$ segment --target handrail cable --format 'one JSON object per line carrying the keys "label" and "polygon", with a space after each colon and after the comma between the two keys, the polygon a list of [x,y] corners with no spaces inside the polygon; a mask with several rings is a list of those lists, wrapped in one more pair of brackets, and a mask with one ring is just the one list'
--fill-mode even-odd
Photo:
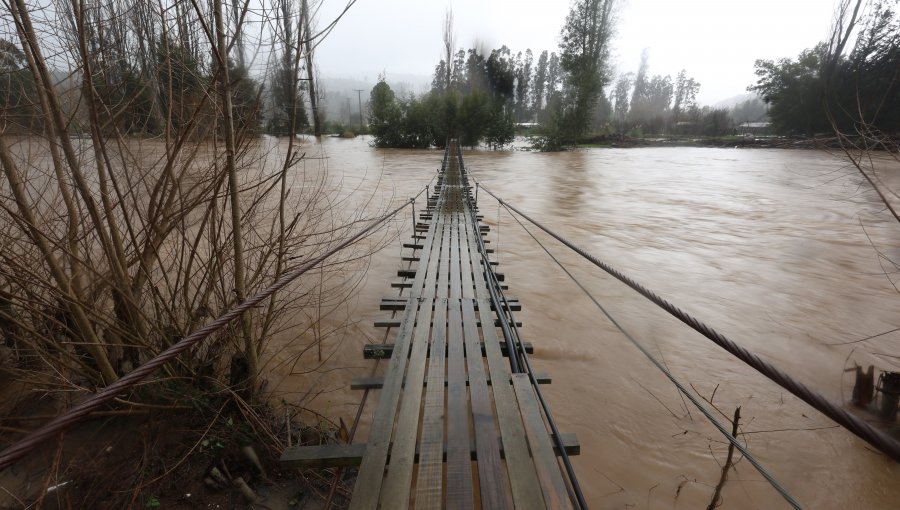
{"label": "handrail cable", "polygon": [[67,429],[120,394],[129,389],[175,357],[256,306],[270,296],[336,253],[348,247],[413,203],[425,190],[424,188],[414,196],[390,212],[374,220],[366,227],[321,255],[284,274],[273,284],[229,310],[210,323],[200,328],[92,396],[43,425],[0,453],[0,472],[10,466],[44,441]]}
{"label": "handrail cable", "polygon": [[627,285],[664,310],[788,391],[894,460],[900,463],[900,442],[873,427],[861,419],[826,399],[825,397],[787,374],[691,315],[685,312],[628,276],[599,259],[546,227],[479,184],[491,196],[526,220],[620,281]]}
{"label": "handrail cable", "polygon": [[[524,371],[527,375],[538,399],[551,431],[554,443],[564,464],[565,471],[573,493],[575,501],[579,508],[585,510],[589,508],[557,426],[551,412],[533,372],[528,356],[524,348],[514,319],[509,321],[506,315],[512,316],[508,301],[499,283],[497,276],[489,263],[484,243],[480,235],[476,235],[479,250],[486,275],[490,280],[488,284],[495,311],[499,319],[505,338],[511,366],[519,366],[513,363],[520,355],[526,370]],[[475,205],[471,203],[471,198],[467,192],[464,197],[470,205],[469,209],[473,225],[477,225],[475,214]],[[468,179],[461,156],[461,150],[459,150],[460,173],[464,183],[468,185]],[[515,334],[514,339],[510,330],[510,324]],[[495,297],[498,292],[500,300]]]}
{"label": "handrail cable", "polygon": [[[500,324],[501,330],[507,347],[508,357],[512,373],[521,373],[517,346],[505,313],[501,313],[502,298],[497,293],[502,292],[498,286],[493,283],[496,278],[493,269],[489,263],[483,240],[480,234],[476,234],[476,239],[485,275],[488,280],[488,289],[491,301],[494,305]],[[468,187],[468,180],[465,174],[465,169],[461,154],[461,150],[457,144],[457,152],[456,156],[458,162],[461,182]],[[466,201],[472,205],[469,209],[473,226],[478,224],[475,215],[475,206],[471,204],[469,196],[465,193]]]}
{"label": "handrail cable", "polygon": [[757,460],[699,401],[683,386],[664,365],[660,362],[612,316],[609,312],[588,290],[510,210],[504,205],[509,213],[523,229],[566,274],[600,310],[606,317],[619,331],[624,336],[671,381],[679,391],[690,400],[695,407],[721,432],[723,436],[741,452],[756,469],[788,503],[796,509],[803,508],[793,497]]}

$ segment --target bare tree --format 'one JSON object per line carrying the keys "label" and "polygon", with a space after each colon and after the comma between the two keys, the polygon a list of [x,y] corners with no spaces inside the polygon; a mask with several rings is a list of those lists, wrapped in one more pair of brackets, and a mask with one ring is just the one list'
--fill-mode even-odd
{"label": "bare tree", "polygon": [[[0,36],[22,54],[18,64],[33,83],[33,101],[42,116],[37,137],[14,136],[3,124],[0,129],[0,333],[19,361],[16,370],[38,388],[62,386],[77,392],[108,384],[294,267],[293,259],[322,253],[354,231],[363,216],[331,188],[325,171],[307,166],[294,135],[283,141],[258,138],[263,91],[249,70],[247,16],[258,16],[262,28],[257,45],[281,43],[278,65],[285,70],[291,92],[287,122],[294,127],[302,110],[301,75],[312,68],[311,15],[282,0],[251,8],[248,2],[161,0],[58,0],[56,9],[40,9],[21,0],[4,0],[9,12],[0,15]],[[357,285],[339,271],[365,254],[351,251],[322,268],[321,279],[275,295],[265,305],[245,314],[236,329],[222,331],[196,352],[165,368],[164,377],[208,377],[225,386],[237,384],[255,393],[269,356],[265,349],[270,338],[294,326],[306,331]]]}

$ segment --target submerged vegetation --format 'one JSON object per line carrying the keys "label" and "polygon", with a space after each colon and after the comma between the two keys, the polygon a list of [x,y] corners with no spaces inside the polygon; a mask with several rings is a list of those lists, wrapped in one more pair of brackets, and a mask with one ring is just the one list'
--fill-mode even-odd
{"label": "submerged vegetation", "polygon": [[[315,130],[319,128],[312,82],[312,34],[306,0],[274,0],[263,4],[119,1],[61,3],[55,10],[13,0],[0,16],[0,337],[0,409],[3,413],[55,415],[91,397],[286,274],[359,232],[361,214],[319,163],[308,163],[295,135],[309,124],[305,103],[309,101]],[[259,455],[269,459],[291,435],[302,400],[281,401],[266,388],[274,366],[289,364],[295,373],[314,372],[331,353],[322,343],[321,320],[344,303],[364,273],[364,257],[380,243],[371,239],[365,247],[343,251],[316,270],[316,278],[304,279],[280,291],[125,392],[103,412],[111,416],[150,416],[140,434],[123,435],[115,451],[164,442],[163,453],[146,450],[101,474],[118,484],[103,505],[120,509],[151,495],[167,479],[193,467],[202,486],[204,468],[193,460],[216,430],[226,448],[256,444]],[[252,19],[254,44],[269,45],[270,63],[261,66],[248,61]],[[290,353],[273,353],[269,343],[290,332],[298,337]],[[28,430],[4,424],[2,449],[21,439]],[[90,476],[93,459],[74,461],[71,477]],[[16,497],[29,501],[46,496],[42,489],[30,487]],[[95,507],[70,495],[69,506]],[[258,136],[262,130],[289,136],[285,139]],[[66,470],[75,456],[59,458]],[[241,431],[226,438],[225,430]]]}

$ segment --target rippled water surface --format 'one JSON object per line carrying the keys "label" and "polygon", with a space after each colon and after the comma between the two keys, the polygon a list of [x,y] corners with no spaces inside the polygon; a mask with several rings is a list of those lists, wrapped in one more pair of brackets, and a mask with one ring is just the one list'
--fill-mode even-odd
{"label": "rippled water surface", "polygon": [[[889,279],[897,269],[887,259],[900,260],[900,228],[855,170],[836,157],[812,151],[673,148],[597,149],[550,154],[474,151],[464,153],[470,173],[492,191],[834,401],[848,401],[852,382],[845,369],[857,362],[898,370],[900,331],[860,342],[856,341],[900,326],[900,296]],[[573,462],[593,508],[705,508],[720,475],[727,444],[697,410],[683,400],[664,376],[626,339],[497,202],[481,191],[478,198],[511,293],[523,302],[524,336],[535,345],[535,369],[553,376],[545,391],[561,430],[578,434],[582,452]],[[714,413],[722,420],[741,405],[742,440],[789,492],[808,508],[897,508],[900,504],[900,468],[786,392],[584,260],[531,229],[627,330],[669,368],[680,381],[714,404]],[[337,421],[352,423],[361,394],[348,389],[350,378],[370,375],[372,362],[362,360],[361,345],[381,341],[383,332],[372,327],[372,320],[387,317],[377,306],[400,266],[399,240],[375,256],[357,299],[336,322],[352,317],[357,321],[346,333],[327,339],[329,357],[324,375],[273,377],[279,390],[306,397],[306,405]],[[355,203],[374,209],[411,195],[428,183],[440,163],[441,152],[378,150],[363,140],[326,139],[321,145],[309,144],[308,156],[325,156],[331,177],[356,190]],[[786,504],[746,460],[740,460],[725,486],[723,508],[780,508]],[[357,441],[364,440],[377,391],[366,405]],[[286,356],[301,343],[285,344]]]}

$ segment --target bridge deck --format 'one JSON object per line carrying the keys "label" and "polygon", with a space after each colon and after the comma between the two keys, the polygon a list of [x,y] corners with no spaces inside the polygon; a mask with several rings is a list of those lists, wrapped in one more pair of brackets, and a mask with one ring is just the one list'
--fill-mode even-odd
{"label": "bridge deck", "polygon": [[[392,298],[388,306],[405,309],[391,351],[386,377],[378,385],[382,390],[360,466],[350,508],[480,508],[571,508],[566,481],[562,473],[534,391],[527,374],[512,374],[496,328],[490,293],[477,237],[482,234],[471,205],[470,187],[455,142],[447,150],[435,190],[419,230],[428,230],[417,250],[418,265],[411,284],[407,298]],[[352,446],[338,449],[294,448],[285,452],[282,463],[295,466],[322,465],[351,465],[360,460],[360,449]],[[577,442],[566,436],[567,451],[577,454]]]}

